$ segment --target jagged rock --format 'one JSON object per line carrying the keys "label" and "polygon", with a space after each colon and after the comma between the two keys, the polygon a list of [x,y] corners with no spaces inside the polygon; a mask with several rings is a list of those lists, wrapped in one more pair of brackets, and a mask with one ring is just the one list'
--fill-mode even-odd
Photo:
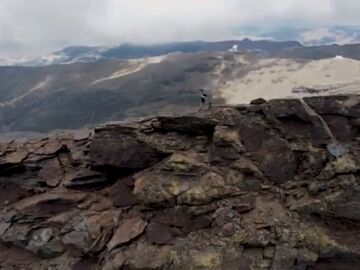
{"label": "jagged rock", "polygon": [[294,269],[305,270],[315,265],[318,258],[317,254],[309,250],[305,249],[300,249],[298,250],[290,246],[285,244],[286,245],[277,245],[275,252],[275,256],[270,270],[292,270]]}
{"label": "jagged rock", "polygon": [[148,242],[159,245],[168,244],[172,241],[173,237],[173,235],[172,231],[170,227],[166,225],[155,223],[151,223],[147,226],[146,233],[146,237],[148,241]]}
{"label": "jagged rock", "polygon": [[115,227],[115,223],[110,213],[101,213],[103,214],[81,215],[73,216],[62,229],[64,234],[63,241],[65,244],[74,246],[81,250],[85,254],[91,253],[95,253],[99,252],[104,249],[106,245],[109,241],[112,235],[113,228]]}
{"label": "jagged rock", "polygon": [[32,196],[34,193],[31,187],[30,188],[25,186],[22,177],[18,177],[14,176],[15,177],[3,178],[5,177],[0,177],[0,206],[3,207],[10,205],[26,197]]}
{"label": "jagged rock", "polygon": [[88,258],[83,258],[75,263],[74,265],[73,263],[71,270],[81,270],[83,269],[94,270],[98,268],[98,265],[95,259],[90,257]]}
{"label": "jagged rock", "polygon": [[29,250],[34,251],[32,252],[37,252],[40,248],[44,246],[49,242],[53,235],[53,230],[50,228],[44,228],[37,231],[33,232],[31,239],[28,246]]}
{"label": "jagged rock", "polygon": [[134,194],[144,202],[150,204],[162,204],[164,203],[173,204],[177,196],[179,196],[190,189],[200,174],[207,170],[207,166],[203,161],[203,155],[195,154],[195,155],[190,152],[186,155],[179,153],[173,155],[153,169],[146,171],[135,176],[135,181]]}
{"label": "jagged rock", "polygon": [[118,228],[114,233],[113,237],[107,245],[108,249],[111,250],[118,246],[126,243],[137,237],[141,234],[142,234],[148,224],[145,221],[140,218],[133,218],[131,219],[127,219],[123,221],[122,222]]}
{"label": "jagged rock", "polygon": [[50,258],[57,257],[64,253],[66,250],[66,249],[63,243],[60,239],[53,239],[39,250],[38,252],[40,257],[43,258]]}
{"label": "jagged rock", "polygon": [[126,269],[132,270],[159,269],[167,269],[170,265],[171,247],[167,246],[161,246],[161,247],[150,245],[141,241],[138,242],[128,248],[126,253],[127,259],[124,265]]}
{"label": "jagged rock", "polygon": [[326,114],[323,118],[331,130],[336,139],[340,140],[338,141],[349,143],[352,139],[354,135],[351,127],[347,118],[342,116],[328,116]]}
{"label": "jagged rock", "polygon": [[202,135],[193,136],[189,134],[187,134],[176,132],[168,132],[165,137],[162,132],[154,132],[150,133],[139,133],[138,140],[145,143],[158,150],[164,153],[168,154],[172,154],[178,151],[190,151],[188,150],[199,152],[206,152],[209,145],[210,144],[209,137]]}
{"label": "jagged rock", "polygon": [[360,100],[359,96],[330,96],[314,97],[304,98],[305,101],[318,113],[322,115],[338,115],[350,117],[360,117]]}
{"label": "jagged rock", "polygon": [[[241,124],[240,135],[245,147],[258,161],[265,175],[275,182],[281,183],[294,178],[296,167],[296,162],[294,154],[288,142],[269,132],[263,123],[248,119]],[[258,138],[255,141],[254,138]]]}
{"label": "jagged rock", "polygon": [[179,207],[175,208],[170,208],[159,211],[156,212],[154,217],[153,220],[159,223],[173,226],[181,228],[189,227],[191,225],[192,221],[192,216],[189,212],[189,209],[185,207]]}
{"label": "jagged rock", "polygon": [[33,149],[36,150],[32,153],[39,155],[44,155],[42,156],[49,155],[54,155],[60,151],[63,150],[67,151],[67,150],[66,146],[59,141],[55,139],[50,139],[46,141],[46,143],[37,149]]}
{"label": "jagged rock", "polygon": [[23,162],[29,154],[29,152],[23,147],[18,147],[18,148],[6,154],[1,158],[0,163],[2,167],[9,166],[17,165]]}
{"label": "jagged rock", "polygon": [[211,150],[210,158],[212,163],[216,163],[226,165],[229,161],[233,161],[239,159],[241,154],[244,152],[244,148],[241,142],[240,136],[238,130],[233,128],[230,128],[226,126],[217,126],[213,138],[213,146]]}
{"label": "jagged rock", "polygon": [[44,165],[40,170],[38,174],[38,176],[41,180],[39,181],[46,183],[47,186],[52,187],[57,187],[59,184],[64,178],[64,169],[58,159],[52,159],[48,161],[44,164]]}
{"label": "jagged rock", "polygon": [[313,117],[306,109],[301,101],[297,99],[290,99],[286,100],[276,99],[277,100],[272,100],[268,102],[266,109],[266,114],[270,117],[272,117],[277,118],[281,120],[285,119],[300,120],[306,122],[311,122],[313,118]]}
{"label": "jagged rock", "polygon": [[259,99],[255,99],[250,102],[251,105],[260,105],[266,103],[266,100],[262,98],[257,98]]}
{"label": "jagged rock", "polygon": [[181,116],[179,117],[158,117],[155,125],[154,123],[154,129],[169,132],[173,131],[190,134],[197,135],[206,135],[210,136],[213,134],[215,126],[219,123],[215,119],[204,118],[193,116]]}
{"label": "jagged rock", "polygon": [[129,178],[123,179],[119,179],[111,188],[110,195],[112,199],[114,207],[126,207],[135,205],[141,202],[140,201],[133,193],[134,185],[134,181],[130,176]]}
{"label": "jagged rock", "polygon": [[106,168],[115,169],[121,169],[131,171],[144,169],[150,167],[164,158],[165,154],[159,151],[145,143],[141,142],[136,139],[136,132],[130,128],[109,126],[96,130],[90,145],[90,161],[93,167],[105,170]]}
{"label": "jagged rock", "polygon": [[355,173],[360,170],[360,164],[357,164],[356,160],[350,155],[344,155],[332,161],[328,162],[328,163],[322,171],[319,177],[321,179],[330,179],[334,177],[339,174],[348,174]]}
{"label": "jagged rock", "polygon": [[22,148],[21,146],[14,149],[8,150],[4,155],[0,156],[0,171],[2,175],[8,174],[19,173],[23,172],[24,171],[24,167],[23,162],[27,158],[29,154],[27,150],[23,147]]}
{"label": "jagged rock", "polygon": [[255,196],[251,194],[243,196],[237,198],[230,201],[230,203],[234,209],[236,211],[239,213],[245,213],[250,211],[255,208]]}
{"label": "jagged rock", "polygon": [[57,270],[79,269],[104,270],[131,269],[151,269],[178,270],[185,269],[260,270],[339,269],[357,269],[360,262],[360,186],[359,182],[360,160],[359,111],[360,97],[307,97],[304,102],[296,100],[255,101],[262,104],[227,107],[215,107],[211,110],[188,116],[151,118],[135,122],[108,124],[96,129],[94,134],[61,134],[38,140],[0,142],[0,268],[8,270],[22,269]]}
{"label": "jagged rock", "polygon": [[234,185],[227,185],[226,180],[220,175],[214,172],[209,172],[201,177],[198,183],[195,184],[189,189],[180,195],[177,200],[178,204],[195,205],[199,205],[208,203],[215,199],[219,199],[228,196],[234,196],[239,195],[245,193],[240,188]]}
{"label": "jagged rock", "polygon": [[37,262],[37,258],[30,252],[12,245],[7,245],[1,242],[0,243],[0,260],[1,268],[8,270],[18,270],[16,269],[28,270],[37,269],[30,266],[32,264]]}
{"label": "jagged rock", "polygon": [[68,174],[66,174],[64,181],[64,186],[71,189],[87,190],[92,189],[98,189],[103,187],[109,183],[109,181],[103,174],[95,172],[85,168],[76,171]]}
{"label": "jagged rock", "polygon": [[294,207],[296,210],[309,213],[314,213],[323,217],[344,218],[350,220],[360,220],[360,186],[357,184],[354,185],[350,184],[346,189],[332,192],[326,196],[323,195],[322,200],[316,199],[307,201]]}
{"label": "jagged rock", "polygon": [[185,155],[185,153],[178,153],[171,155],[169,159],[165,162],[161,169],[165,171],[170,171],[175,174],[182,174],[186,175],[197,174],[202,171],[204,171],[204,164],[201,162],[199,162],[199,158],[201,161],[201,157],[196,155],[192,155],[188,151]]}
{"label": "jagged rock", "polygon": [[56,238],[54,238],[54,233],[52,228],[44,228],[37,230],[32,233],[31,238],[26,248],[27,249],[33,252],[38,254],[41,258],[45,258],[46,259],[60,256],[61,254],[65,252],[65,247],[61,240]]}
{"label": "jagged rock", "polygon": [[22,222],[35,222],[38,220],[46,219],[51,216],[58,213],[64,212],[73,207],[75,207],[86,198],[86,194],[82,193],[68,192],[61,192],[57,193],[48,193],[42,194],[28,198],[24,199],[17,203],[13,206],[17,213],[16,217],[13,218],[22,220]]}
{"label": "jagged rock", "polygon": [[225,224],[224,225],[222,228],[222,235],[226,237],[230,237],[235,234],[236,228],[234,223],[230,222],[229,222]]}
{"label": "jagged rock", "polygon": [[102,270],[116,270],[121,269],[125,262],[125,258],[123,254],[119,253],[116,253],[113,258],[107,260],[102,268]]}

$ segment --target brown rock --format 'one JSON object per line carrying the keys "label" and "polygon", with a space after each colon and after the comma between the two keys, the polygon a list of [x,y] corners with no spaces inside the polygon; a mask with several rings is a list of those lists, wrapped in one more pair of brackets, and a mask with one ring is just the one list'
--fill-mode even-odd
{"label": "brown rock", "polygon": [[234,223],[230,222],[228,223],[227,223],[223,226],[222,231],[222,235],[226,237],[230,237],[230,236],[234,235],[235,231],[236,231],[236,227],[235,227]]}
{"label": "brown rock", "polygon": [[111,259],[107,259],[101,270],[116,270],[121,269],[125,262],[125,258],[122,253],[118,253]]}
{"label": "brown rock", "polygon": [[213,172],[209,172],[204,175],[200,178],[198,183],[194,184],[189,190],[181,194],[178,198],[178,204],[196,205],[200,205],[208,203],[215,199],[220,199],[227,196],[233,196],[242,194],[243,192],[238,186],[227,185],[224,178],[220,174]]}
{"label": "brown rock", "polygon": [[234,200],[233,205],[234,210],[238,212],[239,213],[245,213],[250,211],[255,208],[255,196],[253,195],[244,195],[246,196],[242,196]]}
{"label": "brown rock", "polygon": [[75,207],[87,197],[87,194],[82,193],[68,192],[54,192],[50,193],[46,193],[27,198],[20,201],[14,205],[14,209],[18,212],[18,218],[22,220],[22,222],[35,222],[46,219],[56,214],[67,211],[72,208]]}
{"label": "brown rock", "polygon": [[96,172],[90,170],[85,168],[81,168],[77,170],[66,174],[65,177],[64,182],[64,186],[70,189],[87,190],[93,190],[100,189],[107,185],[109,181],[103,174]]}
{"label": "brown rock", "polygon": [[262,98],[257,98],[259,99],[255,99],[250,102],[251,105],[260,105],[266,103],[266,100]]}
{"label": "brown rock", "polygon": [[140,270],[146,270],[144,269],[152,270],[168,269],[171,261],[171,246],[158,246],[150,245],[143,241],[139,241],[139,242],[130,247],[126,250],[128,260],[125,264],[125,269]]}
{"label": "brown rock", "polygon": [[323,117],[333,134],[339,141],[344,142],[351,142],[352,139],[354,135],[348,119],[347,117],[341,116],[332,116],[334,115],[328,116],[326,115]]}
{"label": "brown rock", "polygon": [[24,186],[23,181],[20,177],[16,177],[16,175],[13,177],[6,178],[0,177],[0,206],[3,207],[7,205],[9,205],[18,201],[24,198],[25,197],[32,196],[34,193],[32,189]]}
{"label": "brown rock", "polygon": [[24,171],[24,165],[23,163],[28,156],[29,154],[25,147],[21,146],[14,148],[6,152],[4,155],[0,156],[0,174],[2,175],[9,174],[20,173]]}
{"label": "brown rock", "polygon": [[107,245],[109,250],[111,250],[118,246],[126,243],[137,237],[141,234],[142,234],[146,227],[147,223],[140,218],[130,218],[132,219],[127,219],[123,221],[122,222],[114,233],[113,237]]}
{"label": "brown rock", "polygon": [[337,95],[339,96],[331,96],[313,97],[303,98],[318,114],[325,115],[338,115],[350,117],[360,117],[360,96],[343,96]]}
{"label": "brown rock", "polygon": [[225,126],[217,126],[213,138],[213,145],[211,149],[210,159],[212,163],[218,164],[225,165],[232,161],[236,160],[240,158],[240,154],[244,152],[244,148],[241,142],[238,130],[236,129]]}
{"label": "brown rock", "polygon": [[132,206],[137,204],[141,201],[133,194],[134,185],[134,181],[132,177],[131,177],[124,179],[120,179],[111,187],[110,194],[114,207],[123,207]]}
{"label": "brown rock", "polygon": [[136,132],[132,128],[111,126],[107,126],[96,130],[91,142],[89,152],[90,150],[90,161],[93,167],[103,170],[109,168],[114,170],[116,169],[121,170],[139,170],[147,168],[157,163],[165,157],[164,153],[161,152],[143,142],[138,141],[136,138]]}
{"label": "brown rock", "polygon": [[192,217],[189,213],[187,208],[185,207],[178,207],[174,208],[169,208],[161,211],[157,211],[155,215],[153,220],[159,223],[177,227],[182,228],[184,228],[190,226],[192,221]]}
{"label": "brown rock", "polygon": [[50,139],[46,141],[46,142],[43,146],[37,149],[37,150],[33,152],[38,155],[54,155],[59,152],[62,151],[67,151],[66,146],[63,145],[59,140],[55,139]]}
{"label": "brown rock", "polygon": [[147,227],[146,231],[146,235],[147,241],[153,244],[161,245],[168,244],[173,240],[173,234],[170,227],[169,226],[157,223],[150,223]]}
{"label": "brown rock", "polygon": [[[282,139],[268,131],[266,125],[255,119],[247,119],[242,124],[240,130],[240,135],[244,143],[245,147],[256,159],[260,164],[260,166],[265,175],[269,177],[273,181],[277,183],[282,183],[293,179],[297,168],[297,163],[293,152],[288,142]],[[255,141],[254,138],[258,138]]]}
{"label": "brown rock", "polygon": [[40,181],[46,183],[46,185],[50,187],[54,187],[58,186],[61,181],[63,180],[64,176],[64,169],[57,159],[52,159],[48,161],[47,161],[43,167],[39,170],[38,176],[40,179]]}
{"label": "brown rock", "polygon": [[182,116],[178,117],[157,117],[158,125],[154,129],[168,132],[173,131],[189,134],[198,135],[212,135],[214,129],[218,122],[212,119],[193,116]]}

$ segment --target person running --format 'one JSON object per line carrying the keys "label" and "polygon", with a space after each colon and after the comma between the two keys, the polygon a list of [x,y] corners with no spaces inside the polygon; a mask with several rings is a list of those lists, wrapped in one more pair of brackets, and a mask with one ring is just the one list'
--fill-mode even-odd
{"label": "person running", "polygon": [[209,107],[208,105],[208,109],[210,109],[211,105],[210,101],[209,103],[208,100],[208,96],[205,91],[206,90],[202,89],[200,91],[201,105],[199,111],[202,111],[206,103],[208,103]]}

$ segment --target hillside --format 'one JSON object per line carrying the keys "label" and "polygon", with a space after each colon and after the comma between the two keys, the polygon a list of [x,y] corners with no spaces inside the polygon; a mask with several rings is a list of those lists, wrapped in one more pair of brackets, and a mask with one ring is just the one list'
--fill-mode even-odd
{"label": "hillside", "polygon": [[309,59],[316,60],[330,58],[334,57],[337,55],[342,55],[343,57],[360,60],[360,44],[348,44],[342,45],[332,44],[334,45],[313,46],[298,48],[293,49],[295,50],[289,50],[281,53],[277,56],[288,58],[303,59]]}
{"label": "hillside", "polygon": [[101,126],[90,132],[82,131],[22,142],[13,141],[0,144],[0,205],[0,268],[8,270],[81,270],[149,270],[153,269],[174,270],[237,270],[241,269],[264,270],[357,270],[360,263],[360,158],[359,138],[360,118],[360,96],[307,97],[304,101],[293,99],[264,101],[258,100],[249,105],[215,108],[213,111],[172,117],[152,117],[143,121],[115,123]]}
{"label": "hillside", "polygon": [[0,67],[0,131],[4,132],[15,131],[31,131],[46,132],[56,129],[75,129],[88,125],[92,126],[107,121],[119,120],[131,117],[145,116],[157,113],[169,113],[178,110],[186,111],[198,106],[198,89],[210,85],[218,80],[221,74],[216,75],[212,72],[225,63],[223,54],[175,54],[162,57],[146,58],[137,60],[111,61],[105,61],[93,63],[80,63],[68,65],[57,65],[46,67]]}
{"label": "hillside", "polygon": [[323,95],[350,94],[360,94],[360,61],[344,58],[333,58],[309,61],[303,60],[281,59],[259,59],[249,64],[248,68],[249,72],[243,76],[234,79],[229,81],[219,89],[220,95],[229,104],[247,103],[254,99],[261,97],[267,99],[292,97],[299,98],[304,96]]}
{"label": "hillside", "polygon": [[306,60],[259,57],[248,53],[212,52],[210,53],[177,53],[154,57],[126,60],[100,61],[92,63],[80,63],[65,65],[55,65],[43,67],[0,67],[0,134],[9,133],[6,137],[12,136],[13,132],[49,132],[60,129],[77,129],[85,127],[93,127],[104,122],[115,121],[152,115],[181,113],[198,111],[199,105],[199,89],[206,87],[215,105],[246,103],[253,99],[260,97],[267,99],[315,95],[342,94],[358,94],[360,65],[358,61],[344,58],[340,59]]}

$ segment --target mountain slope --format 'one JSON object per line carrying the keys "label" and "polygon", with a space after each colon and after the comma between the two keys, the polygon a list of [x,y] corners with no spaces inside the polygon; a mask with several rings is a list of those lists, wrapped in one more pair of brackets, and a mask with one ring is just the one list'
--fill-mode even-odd
{"label": "mountain slope", "polygon": [[102,122],[152,114],[172,112],[179,109],[188,110],[198,105],[198,92],[199,88],[219,83],[216,81],[221,79],[221,74],[214,73],[224,62],[224,56],[220,54],[177,54],[164,57],[124,61],[104,61],[93,63],[79,63],[68,65],[60,65],[45,67],[6,67],[0,68],[0,124],[2,132],[15,131],[47,131],[60,128],[78,128],[84,125],[91,125]]}
{"label": "mountain slope", "polygon": [[282,52],[277,56],[289,58],[306,59],[310,59],[314,60],[330,58],[340,55],[348,58],[360,60],[360,44],[349,44],[345,45],[331,45],[317,46],[297,48],[290,50]]}
{"label": "mountain slope", "polygon": [[334,25],[336,26],[314,27],[303,28],[301,27],[293,27],[289,26],[281,27],[268,31],[263,32],[259,31],[248,32],[249,35],[262,37],[262,38],[279,41],[296,40],[307,46],[318,46],[336,44],[341,44],[341,45],[360,42],[360,26]]}

